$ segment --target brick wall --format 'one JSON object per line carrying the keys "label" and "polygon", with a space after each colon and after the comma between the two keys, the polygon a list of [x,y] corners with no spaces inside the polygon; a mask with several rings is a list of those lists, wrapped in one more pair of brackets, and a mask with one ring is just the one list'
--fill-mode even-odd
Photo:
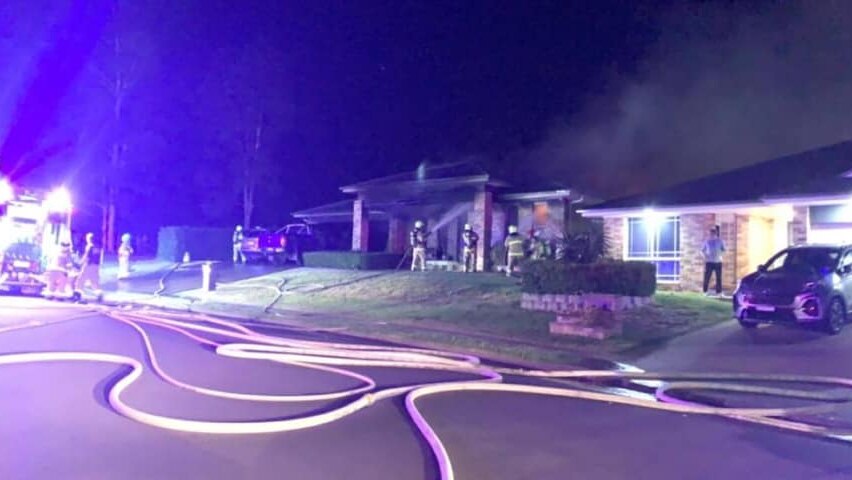
{"label": "brick wall", "polygon": [[716,224],[716,216],[712,214],[685,214],[680,216],[681,250],[681,288],[686,290],[701,291],[703,287],[704,261],[701,249],[710,229]]}
{"label": "brick wall", "polygon": [[358,199],[353,202],[353,220],[352,251],[368,251],[369,247],[369,217],[368,210],[363,199]]}
{"label": "brick wall", "polygon": [[606,217],[603,222],[604,235],[607,248],[605,254],[606,258],[621,260],[624,256],[624,248],[627,234],[626,230],[624,217]]}

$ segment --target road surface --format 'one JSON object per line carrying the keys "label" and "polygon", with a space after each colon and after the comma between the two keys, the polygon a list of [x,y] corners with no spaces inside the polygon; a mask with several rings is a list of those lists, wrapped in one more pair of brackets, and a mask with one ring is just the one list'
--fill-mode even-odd
{"label": "road surface", "polygon": [[[319,427],[283,433],[244,435],[222,435],[173,432],[138,423],[114,412],[105,400],[108,390],[126,369],[105,364],[55,362],[0,366],[0,453],[0,479],[115,479],[119,478],[232,480],[237,479],[434,479],[439,477],[431,452],[405,413],[401,399],[382,400],[346,418]],[[459,479],[717,479],[726,478],[819,479],[852,478],[852,447],[712,417],[690,416],[617,405],[511,393],[444,393],[419,401],[422,413],[446,445]],[[39,299],[0,297],[0,354],[47,351],[90,351],[128,355],[147,363],[138,334],[130,326],[80,306],[52,304]],[[225,358],[176,333],[155,327],[146,327],[163,368],[180,380],[213,388],[267,394],[326,392],[354,386],[353,380],[334,374],[263,361]],[[156,414],[201,420],[242,421],[291,417],[328,409],[341,403],[284,404],[217,399],[170,386],[147,370],[126,394],[127,403]],[[417,383],[466,379],[466,374],[392,368],[353,368],[377,380],[380,388]]]}

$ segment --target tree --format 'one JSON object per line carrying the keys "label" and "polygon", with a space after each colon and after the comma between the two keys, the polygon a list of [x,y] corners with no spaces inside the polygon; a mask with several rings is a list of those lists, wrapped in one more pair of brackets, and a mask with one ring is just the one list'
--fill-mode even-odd
{"label": "tree", "polygon": [[[242,208],[242,222],[245,228],[251,227],[260,192],[270,193],[278,187],[275,181],[276,166],[281,160],[281,140],[285,132],[291,128],[292,112],[284,55],[262,36],[258,36],[239,47],[220,50],[218,56],[220,65],[202,90],[205,101],[209,103],[212,114],[206,115],[204,122],[211,128],[215,147],[213,155],[223,157],[234,180],[232,194],[238,197],[238,201]],[[223,158],[213,158],[217,165]]]}
{"label": "tree", "polygon": [[102,99],[109,103],[109,111],[102,148],[107,152],[101,157],[102,193],[100,204],[102,212],[102,242],[107,251],[115,251],[117,237],[116,224],[121,197],[130,189],[139,186],[137,176],[128,175],[129,149],[136,139],[147,134],[139,127],[143,114],[133,118],[128,106],[129,102],[138,98],[140,80],[153,69],[154,51],[140,23],[143,17],[132,2],[113,0],[112,5],[112,21],[95,53],[91,68],[102,89]]}

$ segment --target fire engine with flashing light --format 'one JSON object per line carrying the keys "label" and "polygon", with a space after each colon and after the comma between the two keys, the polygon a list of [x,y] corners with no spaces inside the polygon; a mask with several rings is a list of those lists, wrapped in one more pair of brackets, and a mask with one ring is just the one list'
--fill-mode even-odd
{"label": "fire engine with flashing light", "polygon": [[14,186],[6,179],[0,177],[0,291],[27,294],[39,294],[44,287],[43,276],[48,259],[54,256],[63,242],[71,243],[71,223],[72,203],[70,195],[64,186],[49,192],[25,189]]}

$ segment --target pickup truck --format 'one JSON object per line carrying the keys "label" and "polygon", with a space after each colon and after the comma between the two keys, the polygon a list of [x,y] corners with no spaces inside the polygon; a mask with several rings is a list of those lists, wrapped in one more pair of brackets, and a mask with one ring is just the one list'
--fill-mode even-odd
{"label": "pickup truck", "polygon": [[276,230],[261,228],[255,228],[245,232],[242,247],[242,251],[248,263],[256,263],[267,262],[272,264],[283,265],[290,262],[302,265],[301,255],[308,239],[313,236],[309,225],[299,224],[291,224]]}

